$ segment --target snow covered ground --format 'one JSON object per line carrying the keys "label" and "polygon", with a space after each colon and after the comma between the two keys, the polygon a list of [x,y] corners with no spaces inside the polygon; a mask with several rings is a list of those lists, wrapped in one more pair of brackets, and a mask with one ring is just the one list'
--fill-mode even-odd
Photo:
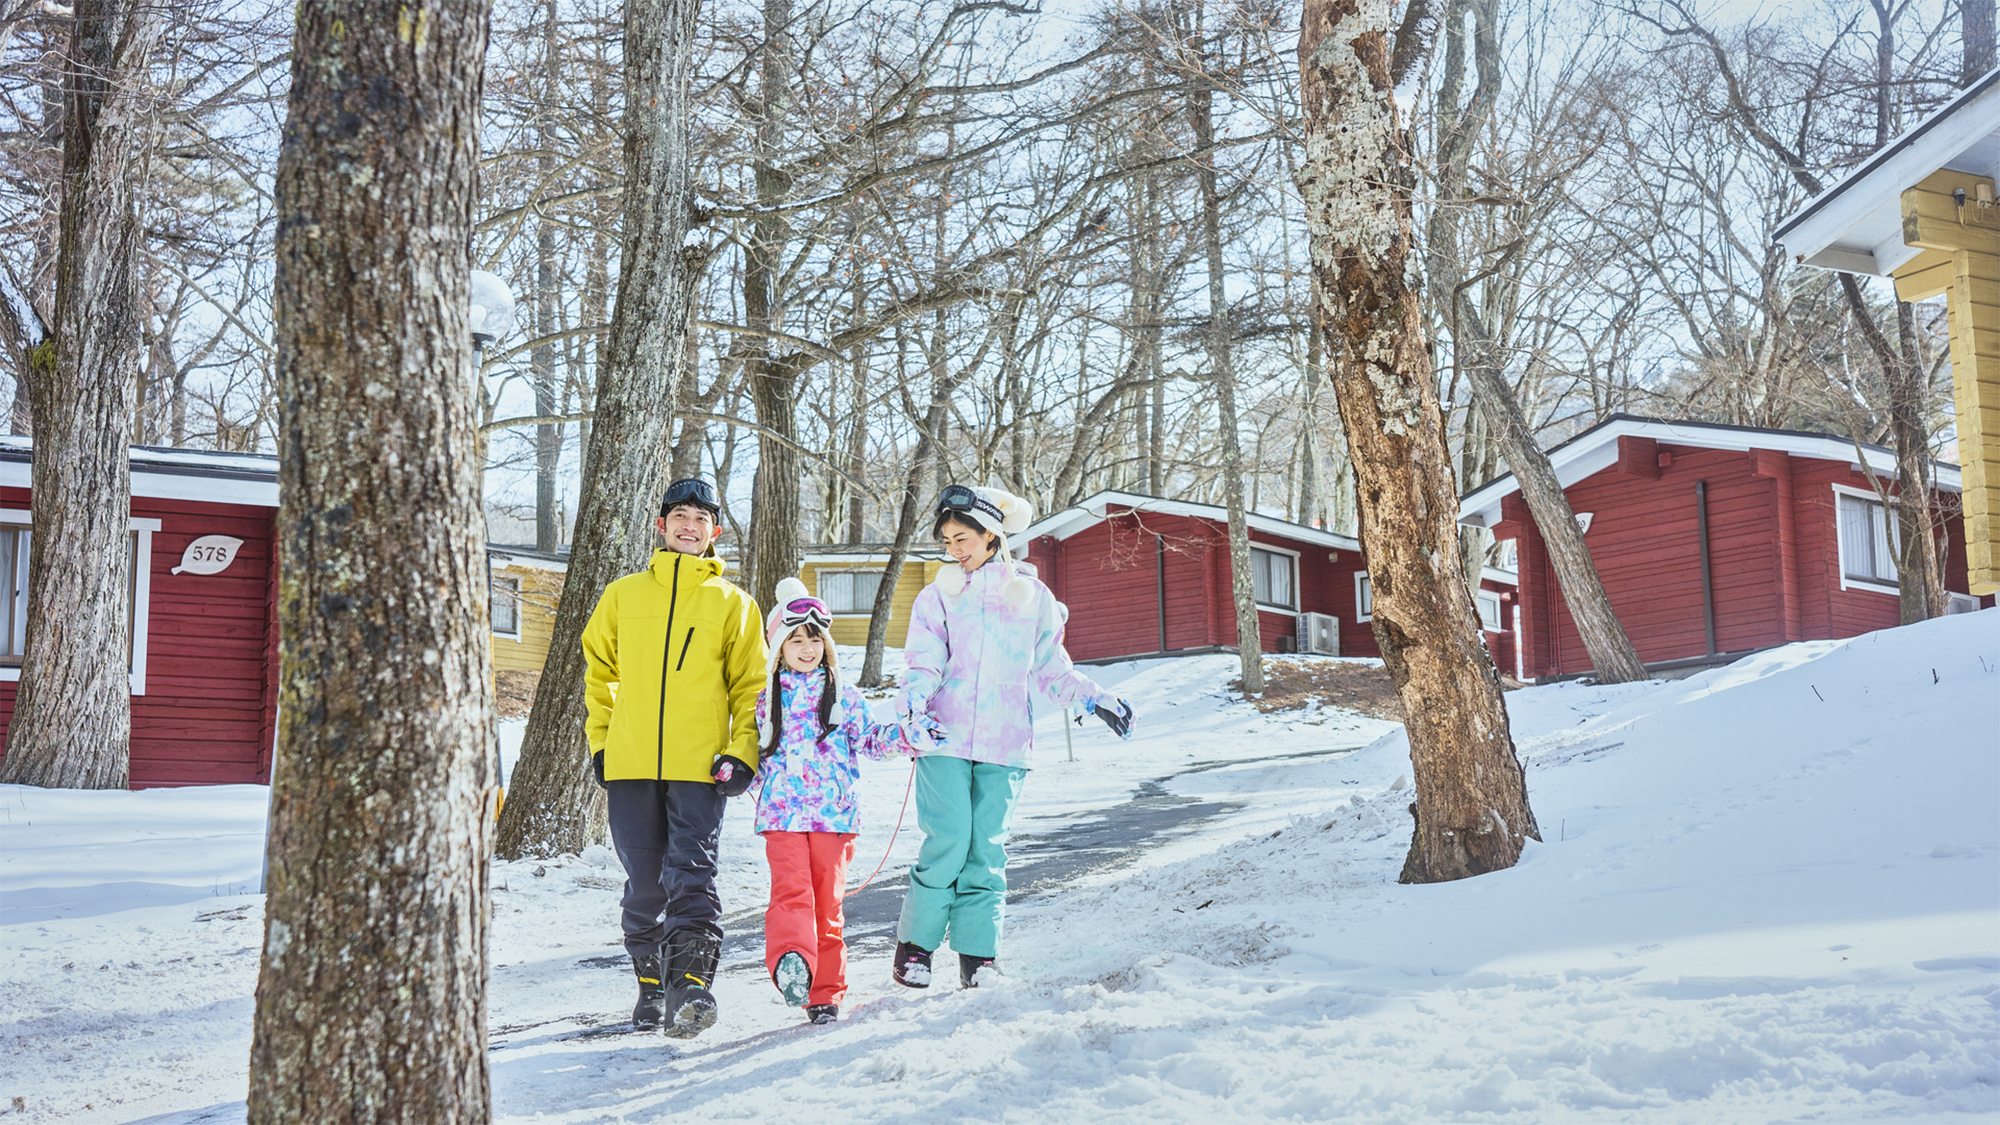
{"label": "snow covered ground", "polygon": [[[777,1002],[753,947],[734,947],[718,985],[723,1020],[697,1041],[598,1033],[629,1011],[631,985],[616,935],[617,868],[609,853],[495,867],[492,1067],[500,1117],[581,1122],[815,1117],[875,1121],[1134,1121],[1301,1120],[1722,1121],[2000,1119],[2000,612],[1990,610],[1839,642],[1795,645],[1687,680],[1606,688],[1568,684],[1513,692],[1508,701],[1543,837],[1513,870],[1459,883],[1409,888],[1394,883],[1408,839],[1408,752],[1398,727],[1336,710],[1264,715],[1223,695],[1234,661],[1210,656],[1091,670],[1134,700],[1142,723],[1129,744],[1080,726],[1069,763],[1057,715],[1047,716],[1016,828],[1024,854],[1048,855],[1138,794],[1175,813],[1122,864],[1074,873],[1013,907],[1004,959],[1011,979],[974,992],[896,989],[879,936],[860,940],[842,1023],[813,1029]],[[96,795],[0,786],[0,1112],[48,1121],[240,1121],[262,901],[255,894],[265,793],[256,787]],[[765,888],[761,849],[740,802],[725,825],[724,905],[735,925],[753,927]],[[906,788],[907,764],[868,763],[856,881],[881,859]],[[906,829],[877,881],[899,879],[918,842]]]}

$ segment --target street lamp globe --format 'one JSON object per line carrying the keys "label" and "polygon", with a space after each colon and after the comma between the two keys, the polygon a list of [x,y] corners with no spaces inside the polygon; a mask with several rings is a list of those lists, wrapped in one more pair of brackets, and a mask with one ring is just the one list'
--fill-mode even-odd
{"label": "street lamp globe", "polygon": [[492,272],[473,269],[470,273],[470,326],[475,350],[482,350],[488,344],[504,336],[512,327],[515,311],[513,295],[504,280]]}

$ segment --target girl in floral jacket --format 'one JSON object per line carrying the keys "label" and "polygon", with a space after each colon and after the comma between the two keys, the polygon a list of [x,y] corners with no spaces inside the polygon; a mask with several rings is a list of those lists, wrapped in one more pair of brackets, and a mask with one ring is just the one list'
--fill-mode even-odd
{"label": "girl in floral jacket", "polygon": [[839,680],[827,632],[832,619],[828,607],[793,577],[779,583],[775,607],[768,620],[769,681],[756,702],[761,765],[752,789],[758,806],[754,828],[765,840],[772,887],[765,921],[767,969],[789,1005],[802,1006],[815,1025],[835,1021],[847,981],[842,900],[859,820],[854,792],[857,755],[881,759],[907,748],[895,725],[874,723],[859,691]]}
{"label": "girl in floral jacket", "polygon": [[1029,502],[1000,490],[954,485],[940,494],[934,528],[953,561],[916,597],[905,649],[907,668],[902,710],[909,739],[931,744],[917,763],[915,785],[918,821],[925,837],[900,916],[894,979],[912,988],[930,985],[932,955],[947,938],[959,956],[961,985],[974,988],[980,970],[997,970],[1006,886],[1004,845],[1033,749],[1034,692],[1064,707],[1079,705],[1103,719],[1119,737],[1129,737],[1131,707],[1075,670],[1061,643],[1068,610],[1007,549],[1006,536],[1024,530],[1033,518]]}

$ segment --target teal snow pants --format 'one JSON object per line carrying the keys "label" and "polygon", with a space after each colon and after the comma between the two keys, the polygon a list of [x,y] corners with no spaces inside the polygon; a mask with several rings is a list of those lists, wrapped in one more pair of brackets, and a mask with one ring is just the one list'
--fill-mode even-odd
{"label": "teal snow pants", "polygon": [[910,880],[898,927],[898,939],[935,952],[947,939],[956,953],[980,957],[999,956],[1006,888],[1006,844],[1011,816],[1028,770],[946,756],[926,756],[915,762],[915,783],[918,824],[925,837]]}

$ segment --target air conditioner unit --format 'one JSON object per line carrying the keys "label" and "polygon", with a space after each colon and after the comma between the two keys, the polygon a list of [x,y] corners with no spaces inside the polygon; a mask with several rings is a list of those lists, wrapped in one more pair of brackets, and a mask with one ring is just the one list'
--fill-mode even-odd
{"label": "air conditioner unit", "polygon": [[1297,630],[1298,652],[1338,656],[1340,652],[1339,643],[1339,619],[1332,615],[1308,612],[1299,614]]}
{"label": "air conditioner unit", "polygon": [[1979,608],[1979,600],[1969,595],[1956,592],[1949,592],[1947,614],[1956,614],[1977,612]]}

